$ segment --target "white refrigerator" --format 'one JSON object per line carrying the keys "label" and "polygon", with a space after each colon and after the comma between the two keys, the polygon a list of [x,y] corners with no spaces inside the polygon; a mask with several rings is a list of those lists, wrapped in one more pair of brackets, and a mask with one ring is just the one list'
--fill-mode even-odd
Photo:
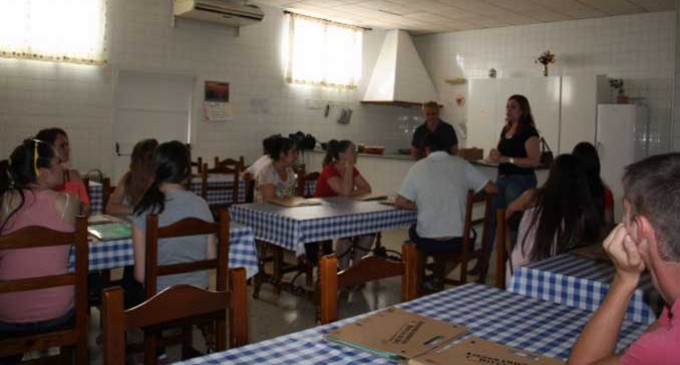
{"label": "white refrigerator", "polygon": [[623,194],[622,181],[624,170],[626,166],[647,156],[647,144],[648,126],[647,107],[643,105],[631,104],[599,104],[597,111],[596,144],[601,161],[601,176],[604,183],[610,187],[614,196],[615,208],[615,219],[620,222],[622,215],[622,198]]}

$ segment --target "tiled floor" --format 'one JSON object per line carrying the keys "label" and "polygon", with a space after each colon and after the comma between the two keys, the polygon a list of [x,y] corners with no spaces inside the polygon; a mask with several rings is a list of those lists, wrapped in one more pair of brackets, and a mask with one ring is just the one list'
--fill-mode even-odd
{"label": "tiled floor", "polygon": [[[265,285],[261,288],[259,299],[252,298],[252,287],[249,287],[249,330],[251,343],[268,339],[316,326],[314,302],[309,298],[292,295],[287,292],[283,292],[278,296],[274,295],[270,286]],[[340,292],[340,301],[338,305],[340,318],[345,318],[370,311],[386,307],[400,302],[401,288],[400,278],[393,278],[367,284],[361,291]],[[90,338],[91,362],[95,364],[101,363],[101,348],[96,345],[96,337],[100,334],[99,321],[99,313],[96,309],[92,311]],[[400,246],[408,236],[406,230],[394,230],[383,233],[383,245],[389,249],[400,251]],[[492,284],[494,276],[494,268],[492,263],[487,280],[487,284]],[[304,275],[297,279],[296,284],[304,284]],[[452,273],[450,277],[457,277],[458,269]]]}

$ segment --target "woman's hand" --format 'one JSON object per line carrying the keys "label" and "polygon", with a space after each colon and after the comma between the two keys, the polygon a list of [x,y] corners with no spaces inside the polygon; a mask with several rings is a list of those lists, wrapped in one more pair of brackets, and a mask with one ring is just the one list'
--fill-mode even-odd
{"label": "woman's hand", "polygon": [[489,161],[494,162],[500,162],[502,155],[497,149],[491,149],[489,153],[489,158],[488,156]]}

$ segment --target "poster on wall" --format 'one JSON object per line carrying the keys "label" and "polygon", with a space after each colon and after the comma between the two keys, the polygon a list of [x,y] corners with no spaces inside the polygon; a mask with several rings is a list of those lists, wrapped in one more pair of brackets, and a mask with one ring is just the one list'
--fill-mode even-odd
{"label": "poster on wall", "polygon": [[231,105],[229,101],[230,91],[228,82],[209,81],[205,81],[204,90],[204,113],[206,121],[215,122],[220,122],[233,120]]}

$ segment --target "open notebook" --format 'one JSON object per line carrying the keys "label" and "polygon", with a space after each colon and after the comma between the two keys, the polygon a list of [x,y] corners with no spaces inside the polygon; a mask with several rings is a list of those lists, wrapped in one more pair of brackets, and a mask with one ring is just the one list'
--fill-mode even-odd
{"label": "open notebook", "polygon": [[131,227],[129,223],[123,222],[121,223],[105,223],[94,225],[90,225],[88,228],[88,233],[100,240],[104,241],[131,238]]}
{"label": "open notebook", "polygon": [[381,200],[385,200],[389,197],[385,194],[375,193],[367,193],[369,194],[357,195],[359,196],[354,196],[353,199],[361,201],[368,201]]}
{"label": "open notebook", "polygon": [[306,199],[299,197],[291,197],[283,199],[274,198],[269,200],[268,202],[274,204],[286,207],[295,207],[310,206],[321,205],[321,200],[313,198]]}

